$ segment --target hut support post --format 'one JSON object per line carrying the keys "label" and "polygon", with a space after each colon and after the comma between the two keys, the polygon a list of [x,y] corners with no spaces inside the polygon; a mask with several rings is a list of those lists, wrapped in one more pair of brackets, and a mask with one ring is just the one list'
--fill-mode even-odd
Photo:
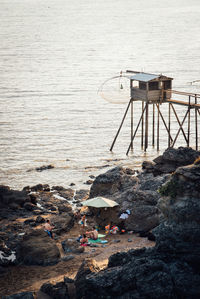
{"label": "hut support post", "polygon": [[157,151],[159,151],[159,114],[160,116],[159,112],[160,108],[160,106],[158,103],[157,110],[158,110],[157,113]]}
{"label": "hut support post", "polygon": [[153,104],[153,112],[152,127],[152,145],[154,148],[155,142],[155,104]]}
{"label": "hut support post", "polygon": [[131,150],[133,150],[133,141],[132,143],[133,135],[133,101],[131,101]]}
{"label": "hut support post", "polygon": [[[195,106],[195,128],[196,142],[196,150],[198,150],[198,129],[197,114],[197,109]],[[197,104],[197,96],[195,93],[195,104]]]}
{"label": "hut support post", "polygon": [[162,114],[160,110],[159,108],[158,110],[158,105],[160,104],[156,104],[158,111],[158,112],[160,115],[164,125],[168,133],[169,138],[172,143],[173,141],[173,140],[170,133],[166,123]]}
{"label": "hut support post", "polygon": [[170,104],[169,102],[168,111],[168,132],[169,130],[168,137],[168,147],[170,147],[171,143],[170,137],[171,125],[171,111],[170,107],[171,109]]}
{"label": "hut support post", "polygon": [[[133,142],[136,135],[139,127],[142,119],[145,111],[146,109],[147,103],[142,112],[142,114],[136,128],[134,133],[133,136],[132,141],[130,142]],[[131,143],[130,144],[126,153],[127,156],[129,152],[131,147]]]}
{"label": "hut support post", "polygon": [[[181,130],[184,132],[182,127],[188,114],[188,109],[185,115],[181,124],[180,123],[180,127],[175,138],[173,142],[172,147],[174,146],[177,139]],[[186,143],[187,143],[187,139],[185,135],[185,132],[184,135],[186,139]]]}
{"label": "hut support post", "polygon": [[144,107],[144,103],[142,100],[142,118],[141,133],[141,146],[143,149],[144,135],[144,118],[143,113]]}
{"label": "hut support post", "polygon": [[144,150],[146,153],[146,149],[148,148],[148,117],[149,105],[150,104],[146,103],[146,107],[145,122],[145,143]]}
{"label": "hut support post", "polygon": [[[183,121],[182,125],[175,110],[174,106],[171,104],[171,106],[178,122],[180,127],[178,133],[177,132],[178,136],[180,131],[181,130],[186,141],[187,144],[188,142],[188,141],[185,133],[182,127],[182,126],[184,122],[184,121]],[[185,120],[186,115],[187,117],[188,109],[184,118],[184,120]],[[173,147],[175,143],[174,143],[172,147]],[[177,135],[176,138],[178,137]]]}
{"label": "hut support post", "polygon": [[121,123],[116,135],[111,146],[110,150],[111,152],[113,148],[117,138],[119,134],[125,119],[131,103],[132,99],[130,99],[130,100],[127,107]]}
{"label": "hut support post", "polygon": [[189,99],[188,114],[188,132],[187,145],[189,148],[190,140],[190,108],[191,98],[189,95]]}

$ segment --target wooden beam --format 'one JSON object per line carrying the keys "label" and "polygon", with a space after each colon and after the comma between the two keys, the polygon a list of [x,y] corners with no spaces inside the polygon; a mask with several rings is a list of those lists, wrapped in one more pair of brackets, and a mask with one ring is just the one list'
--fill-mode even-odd
{"label": "wooden beam", "polygon": [[118,130],[116,135],[111,146],[110,150],[111,152],[113,148],[117,138],[119,134],[123,124],[128,111],[132,100],[131,98],[130,100],[127,107],[124,115]]}
{"label": "wooden beam", "polygon": [[[146,105],[143,110],[139,121],[135,131],[133,135],[133,137],[131,141],[132,142],[133,142],[136,135],[139,127],[145,111],[146,109]],[[126,153],[127,156],[129,152],[131,147],[131,142]]]}

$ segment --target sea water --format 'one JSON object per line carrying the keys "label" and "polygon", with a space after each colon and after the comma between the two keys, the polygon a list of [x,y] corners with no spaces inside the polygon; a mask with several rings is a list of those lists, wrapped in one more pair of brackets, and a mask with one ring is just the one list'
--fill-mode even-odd
{"label": "sea water", "polygon": [[[114,104],[104,101],[97,93],[99,87],[106,79],[118,75],[120,71],[130,69],[154,73],[162,73],[173,78],[173,89],[200,92],[200,85],[193,86],[188,83],[200,78],[199,66],[200,62],[200,2],[196,0],[159,1],[155,0],[79,0],[75,1],[63,0],[0,0],[0,132],[1,136],[0,147],[0,183],[19,189],[27,185],[42,183],[67,187],[73,182],[76,188],[83,187],[90,175],[97,175],[117,165],[124,165],[138,169],[144,159],[152,159],[163,152],[167,146],[167,135],[164,125],[161,123],[160,142],[160,153],[150,145],[146,154],[141,149],[140,130],[135,140],[133,152],[126,156],[126,152],[130,142],[130,112],[123,126],[112,153],[109,150],[126,108],[126,104]],[[141,112],[141,102],[134,105],[134,129],[138,121],[137,117]],[[49,164],[54,165],[53,169],[37,172],[34,168]],[[177,121],[172,121],[173,135],[178,131]],[[177,108],[181,120],[185,113],[184,107]],[[185,145],[184,138],[180,135],[177,145]],[[163,112],[168,109],[164,105]]]}

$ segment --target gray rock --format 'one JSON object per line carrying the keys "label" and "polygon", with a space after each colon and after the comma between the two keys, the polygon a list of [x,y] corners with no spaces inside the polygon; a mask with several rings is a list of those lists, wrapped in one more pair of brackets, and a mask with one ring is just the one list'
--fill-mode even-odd
{"label": "gray rock", "polygon": [[31,292],[23,292],[21,293],[15,294],[7,296],[3,296],[0,298],[5,299],[34,299],[33,293]]}
{"label": "gray rock", "polygon": [[40,290],[44,293],[50,296],[51,298],[56,299],[70,299],[67,286],[65,283],[66,282],[58,282],[58,283],[54,285],[50,283],[46,283],[41,286]]}
{"label": "gray rock", "polygon": [[64,256],[60,259],[63,261],[68,261],[75,258],[74,257],[73,255],[66,255],[68,256]]}
{"label": "gray rock", "polygon": [[22,240],[18,245],[17,255],[17,259],[18,261],[27,265],[42,265],[44,266],[56,264],[59,260],[60,256],[60,253],[58,248],[54,242],[47,234],[47,233],[42,230],[34,230],[29,233],[24,235]]}
{"label": "gray rock", "polygon": [[64,252],[67,253],[83,253],[84,251],[84,247],[79,245],[81,244],[79,243],[74,239],[67,239],[63,241],[62,240],[61,244]]}
{"label": "gray rock", "polygon": [[[80,269],[75,282],[78,293],[78,298],[91,298],[95,292],[95,298],[133,298],[142,299],[147,298],[158,299],[162,298],[177,299],[200,298],[200,256],[199,252],[200,244],[200,222],[199,218],[200,208],[200,197],[199,186],[200,164],[198,163],[192,166],[178,168],[171,177],[170,181],[161,187],[160,193],[166,195],[159,200],[159,204],[164,216],[163,222],[152,231],[156,238],[156,246],[153,248],[134,250],[133,249],[127,252],[119,252],[109,258],[108,268],[98,272]],[[188,189],[190,193],[188,197]]]}

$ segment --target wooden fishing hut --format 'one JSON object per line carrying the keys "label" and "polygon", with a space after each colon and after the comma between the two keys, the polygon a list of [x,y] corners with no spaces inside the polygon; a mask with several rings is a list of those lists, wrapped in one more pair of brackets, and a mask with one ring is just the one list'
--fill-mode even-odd
{"label": "wooden fishing hut", "polygon": [[165,91],[170,91],[172,87],[172,82],[173,78],[171,78],[161,75],[157,75],[145,73],[139,73],[132,76],[131,75],[130,79],[131,99],[135,101],[139,100],[150,103],[162,102],[167,99],[171,98],[171,93]]}
{"label": "wooden fishing hut", "polygon": [[[189,93],[176,91],[172,89],[172,82],[173,78],[159,74],[159,75],[141,72],[127,70],[126,73],[129,74],[130,84],[130,99],[121,123],[110,149],[112,151],[129,109],[131,106],[131,141],[126,154],[128,155],[130,149],[133,149],[133,142],[139,128],[141,125],[141,145],[145,152],[148,146],[149,130],[149,105],[152,104],[152,146],[155,146],[155,132],[157,128],[157,150],[159,150],[160,120],[161,119],[167,132],[168,138],[168,147],[173,147],[181,131],[183,135],[187,146],[190,147],[190,135],[191,115],[190,113],[191,109],[195,109],[195,126],[196,148],[198,151],[198,116],[200,116],[200,104],[196,101],[200,98],[200,94]],[[133,103],[136,101],[142,101],[142,112],[135,130],[133,132]],[[173,111],[177,122],[179,126],[175,137],[173,139],[171,132],[171,115]],[[186,113],[182,120],[180,120],[173,104],[178,105],[186,106]],[[165,119],[160,109],[160,105],[168,102],[168,120]],[[188,101],[185,101],[172,99],[173,94],[183,95],[188,97]],[[187,132],[184,131],[183,126],[187,118]],[[155,113],[156,108],[157,110],[157,120]]]}

